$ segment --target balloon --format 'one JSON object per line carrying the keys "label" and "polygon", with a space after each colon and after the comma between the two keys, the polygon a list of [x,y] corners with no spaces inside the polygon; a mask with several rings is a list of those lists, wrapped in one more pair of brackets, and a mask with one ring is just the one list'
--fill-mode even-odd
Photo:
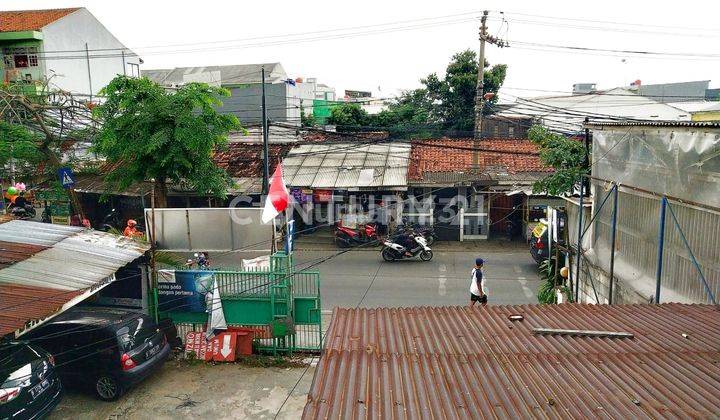
{"label": "balloon", "polygon": [[12,186],[7,189],[7,194],[10,196],[17,195],[18,193],[18,191],[16,187]]}
{"label": "balloon", "polygon": [[19,182],[15,184],[15,189],[16,187],[17,191],[25,191],[26,189],[26,185],[24,183],[20,182]]}
{"label": "balloon", "polygon": [[569,271],[568,267],[562,267],[560,271],[560,275],[564,278],[568,278],[569,272]]}

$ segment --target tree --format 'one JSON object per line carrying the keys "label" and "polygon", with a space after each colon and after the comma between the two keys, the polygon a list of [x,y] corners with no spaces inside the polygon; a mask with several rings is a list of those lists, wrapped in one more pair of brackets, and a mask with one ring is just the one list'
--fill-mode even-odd
{"label": "tree", "polygon": [[306,115],[304,108],[301,104],[300,107],[300,114],[301,126],[304,127],[313,127],[317,125],[317,122],[315,118],[314,114],[312,114]]}
{"label": "tree", "polygon": [[583,144],[579,141],[568,138],[560,134],[554,133],[542,126],[533,125],[528,132],[528,138],[540,147],[540,159],[545,166],[554,168],[555,172],[536,182],[533,187],[533,193],[547,193],[551,195],[561,195],[565,193],[571,193],[582,175],[590,173],[585,164],[585,149]]}
{"label": "tree", "polygon": [[159,85],[145,78],[132,78],[118,75],[100,93],[106,96],[106,101],[94,109],[94,114],[103,121],[103,125],[93,142],[94,151],[105,157],[111,169],[106,176],[106,181],[116,190],[121,191],[138,182],[153,180],[157,207],[167,207],[167,183],[183,184],[201,194],[211,194],[218,197],[223,197],[231,181],[226,173],[215,165],[212,158],[215,151],[226,145],[228,132],[242,128],[234,115],[220,114],[215,109],[223,104],[219,98],[229,96],[229,91],[201,83],[191,83],[169,92]]}
{"label": "tree", "polygon": [[[477,54],[471,50],[466,50],[454,55],[446,70],[445,76],[441,79],[435,72],[420,81],[424,87],[404,92],[399,98],[389,103],[387,109],[375,115],[369,115],[356,103],[343,104],[333,109],[329,122],[336,125],[339,131],[359,131],[366,127],[370,129],[384,129],[389,131],[392,137],[430,137],[445,134],[466,134],[474,131],[474,114],[478,69]],[[496,65],[492,67],[485,60],[483,85],[485,93],[495,93],[491,100],[485,101],[483,113],[491,115],[494,111],[493,105],[498,101],[497,92],[504,81],[507,69],[506,65]]]}
{"label": "tree", "polygon": [[367,112],[357,103],[343,103],[332,108],[330,117],[327,119],[328,124],[336,125],[339,131],[356,131],[360,128],[368,126],[371,120],[371,119]]}

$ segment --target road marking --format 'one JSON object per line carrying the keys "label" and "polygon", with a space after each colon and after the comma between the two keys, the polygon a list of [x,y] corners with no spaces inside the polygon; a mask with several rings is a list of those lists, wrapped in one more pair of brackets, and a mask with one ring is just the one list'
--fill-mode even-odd
{"label": "road marking", "polygon": [[534,294],[532,290],[528,287],[527,286],[527,282],[528,281],[523,278],[518,278],[518,282],[519,282],[522,288],[525,295],[528,299],[532,299],[534,298]]}
{"label": "road marking", "polygon": [[518,280],[525,280],[528,278],[521,276],[517,277]]}
{"label": "road marking", "polygon": [[439,296],[444,296],[447,294],[446,285],[447,281],[445,273],[447,270],[447,268],[445,264],[440,264],[439,269],[441,273],[438,278],[438,292]]}

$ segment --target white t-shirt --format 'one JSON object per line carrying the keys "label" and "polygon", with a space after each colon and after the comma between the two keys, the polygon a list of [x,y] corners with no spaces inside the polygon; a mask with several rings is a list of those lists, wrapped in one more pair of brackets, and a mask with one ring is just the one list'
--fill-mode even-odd
{"label": "white t-shirt", "polygon": [[[480,296],[481,294],[478,288],[476,280],[476,268],[473,268],[471,275],[471,280],[470,291],[473,295]],[[483,271],[481,267],[480,271],[481,273],[481,287],[484,295],[486,293],[486,289],[485,276]]]}

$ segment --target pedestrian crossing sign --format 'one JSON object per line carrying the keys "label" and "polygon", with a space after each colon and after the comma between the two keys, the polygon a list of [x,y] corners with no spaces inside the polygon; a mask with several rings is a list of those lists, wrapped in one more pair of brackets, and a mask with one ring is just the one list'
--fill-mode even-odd
{"label": "pedestrian crossing sign", "polygon": [[61,184],[63,188],[67,189],[73,187],[75,183],[75,177],[70,168],[60,168],[58,171],[58,176]]}

